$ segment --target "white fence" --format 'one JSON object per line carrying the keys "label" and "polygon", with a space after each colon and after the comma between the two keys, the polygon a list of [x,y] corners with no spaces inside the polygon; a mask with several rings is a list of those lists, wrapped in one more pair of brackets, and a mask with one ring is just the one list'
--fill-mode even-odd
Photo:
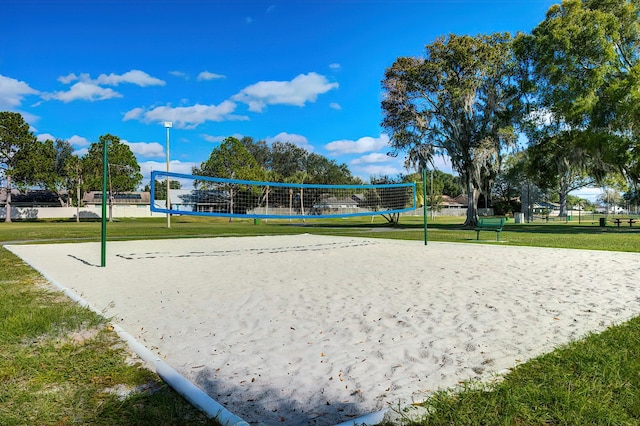
{"label": "white fence", "polygon": [[[78,209],[75,207],[11,207],[11,219],[31,220],[38,219],[74,219],[79,215],[80,219],[101,218],[102,214],[102,210],[101,206],[86,206]],[[113,217],[164,217],[164,214],[152,214],[148,205],[134,206],[122,206],[114,205],[112,208]],[[0,207],[0,219],[4,220],[6,216],[6,207]]]}
{"label": "white fence", "polygon": [[[464,217],[467,213],[467,208],[444,208],[437,211],[433,211],[429,208],[427,213],[430,217],[451,216],[460,216]],[[494,212],[493,208],[485,209],[481,207],[478,211],[478,216],[493,216]],[[404,213],[402,215],[423,216],[423,208],[421,207],[416,210]]]}

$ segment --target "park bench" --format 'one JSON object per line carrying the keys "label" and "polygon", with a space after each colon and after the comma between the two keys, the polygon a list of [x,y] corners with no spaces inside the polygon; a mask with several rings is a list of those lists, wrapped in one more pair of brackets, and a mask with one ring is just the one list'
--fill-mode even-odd
{"label": "park bench", "polygon": [[620,223],[625,222],[629,223],[629,226],[632,227],[634,222],[638,221],[636,220],[638,219],[628,218],[615,218],[617,219],[613,219],[613,222],[617,224],[617,227],[620,227]]}
{"label": "park bench", "polygon": [[500,242],[500,232],[502,231],[505,220],[504,218],[486,218],[482,217],[484,218],[479,218],[477,226],[473,229],[477,232],[477,240],[479,240],[480,231],[496,231],[496,241]]}

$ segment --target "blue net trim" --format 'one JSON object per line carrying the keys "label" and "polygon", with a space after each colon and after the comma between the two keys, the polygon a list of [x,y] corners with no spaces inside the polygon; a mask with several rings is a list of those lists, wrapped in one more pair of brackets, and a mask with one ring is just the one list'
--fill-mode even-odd
{"label": "blue net trim", "polygon": [[[263,219],[339,218],[401,213],[415,210],[417,202],[415,183],[343,185],[303,184],[230,179],[159,171],[153,171],[151,177],[151,212],[181,215]],[[170,195],[180,191],[180,203],[172,202],[171,208],[167,209],[163,202],[155,202],[156,181],[165,181],[167,177],[174,180],[186,180],[192,182],[197,189],[183,190],[170,190]],[[265,188],[272,192],[289,194],[289,199],[274,197],[278,200],[273,204],[265,205]],[[276,213],[268,213],[269,208]]]}

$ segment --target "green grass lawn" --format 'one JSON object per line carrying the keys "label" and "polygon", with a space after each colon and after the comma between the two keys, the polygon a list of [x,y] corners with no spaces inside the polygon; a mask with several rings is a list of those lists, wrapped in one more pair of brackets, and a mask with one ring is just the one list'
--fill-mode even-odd
{"label": "green grass lawn", "polygon": [[[98,424],[105,425],[154,424],[215,424],[184,401],[152,373],[131,361],[128,352],[104,319],[48,289],[42,277],[5,249],[0,247],[0,425],[42,424]],[[436,393],[419,413],[411,408],[399,407],[407,423],[415,425],[457,424],[552,425],[596,424],[640,425],[640,316],[631,321],[578,341],[521,365],[493,384],[467,383],[457,389]],[[119,220],[107,226],[107,240],[296,234],[301,233],[424,240],[422,217],[403,217],[399,226],[392,227],[381,218],[318,220],[262,220],[258,225],[249,220],[174,217],[169,230],[164,218]],[[495,242],[495,232],[481,232],[482,243],[640,252],[640,227],[599,226],[595,221],[522,224],[507,222],[499,243]],[[29,222],[0,223],[0,243],[100,241],[100,222],[35,221]],[[461,218],[438,218],[428,223],[428,241],[444,241],[476,244],[476,232],[461,226]]]}
{"label": "green grass lawn", "polygon": [[129,353],[109,326],[106,319],[76,304],[46,287],[46,282],[38,274],[5,248],[0,248],[0,425],[68,425],[72,424],[101,425],[166,425],[217,424],[195,409],[169,388],[152,372],[131,361]]}

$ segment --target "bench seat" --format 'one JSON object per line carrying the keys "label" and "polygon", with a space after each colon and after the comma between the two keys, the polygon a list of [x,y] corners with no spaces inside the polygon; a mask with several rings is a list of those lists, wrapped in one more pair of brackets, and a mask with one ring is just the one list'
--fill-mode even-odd
{"label": "bench seat", "polygon": [[477,232],[477,240],[479,240],[480,231],[496,231],[496,241],[500,242],[500,234],[503,228],[505,220],[504,218],[487,218],[483,217],[479,218],[477,226],[473,229]]}

